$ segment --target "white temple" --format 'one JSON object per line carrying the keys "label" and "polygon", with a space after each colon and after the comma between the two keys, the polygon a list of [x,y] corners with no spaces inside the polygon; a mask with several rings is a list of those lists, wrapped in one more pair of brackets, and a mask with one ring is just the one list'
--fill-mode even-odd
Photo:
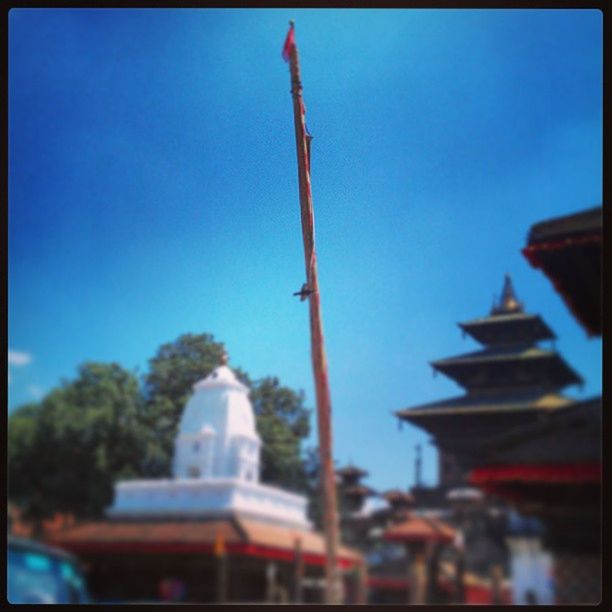
{"label": "white temple", "polygon": [[193,387],[194,391],[184,410],[175,444],[172,479],[120,481],[116,484],[114,504],[107,512],[112,518],[147,517],[165,518],[244,515],[304,529],[312,529],[306,516],[307,498],[259,482],[261,440],[256,429],[254,413],[248,397],[249,389],[238,380],[232,370],[223,363]]}

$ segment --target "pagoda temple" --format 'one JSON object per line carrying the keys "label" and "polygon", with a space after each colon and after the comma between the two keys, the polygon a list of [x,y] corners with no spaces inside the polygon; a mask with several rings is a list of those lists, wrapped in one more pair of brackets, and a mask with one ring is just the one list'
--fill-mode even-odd
{"label": "pagoda temple", "polygon": [[537,344],[542,341],[554,341],[556,335],[539,315],[527,313],[515,293],[510,277],[506,275],[499,303],[494,304],[488,316],[458,324],[464,333],[484,346],[481,350],[435,361],[430,364],[434,369],[455,381],[467,391],[464,395],[413,407],[395,412],[398,417],[428,431],[432,435],[439,450],[439,484],[448,488],[464,483],[469,469],[476,466],[485,451],[495,445],[495,437],[517,426],[537,422],[541,414],[548,414],[570,405],[575,401],[560,393],[565,387],[582,383],[582,379],[553,348],[542,348]]}
{"label": "pagoda temple", "polygon": [[341,496],[345,515],[348,516],[360,513],[363,509],[366,498],[376,495],[376,491],[365,485],[361,481],[363,478],[368,476],[368,472],[350,464],[335,471],[336,475],[340,480],[338,487]]}
{"label": "pagoda temple", "polygon": [[376,491],[360,482],[363,478],[368,476],[368,472],[352,464],[346,466],[336,470],[338,496],[340,504],[340,523],[342,535],[342,541],[362,551],[367,550],[367,536],[370,519],[364,512],[366,498],[377,495]]}
{"label": "pagoda temple", "polygon": [[[602,510],[601,506],[602,492],[602,400],[600,396],[577,402],[547,415],[538,422],[517,427],[498,438],[492,451],[483,455],[481,465],[472,470],[470,480],[485,491],[505,499],[525,517],[537,517],[544,525],[543,547],[551,553],[554,578],[552,589],[555,604],[595,604],[601,600],[602,586]],[[602,327],[601,283],[602,208],[599,207],[536,223],[531,227],[523,253],[533,267],[543,271],[565,302],[570,311],[591,337],[600,336]],[[526,538],[513,538],[512,547],[524,556]],[[529,569],[521,573],[533,575],[531,563]]]}

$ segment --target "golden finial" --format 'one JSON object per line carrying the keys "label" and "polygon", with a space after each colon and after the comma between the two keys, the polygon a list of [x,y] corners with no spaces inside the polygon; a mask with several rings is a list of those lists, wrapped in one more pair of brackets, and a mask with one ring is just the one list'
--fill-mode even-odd
{"label": "golden finial", "polygon": [[512,282],[509,274],[505,274],[504,280],[504,284],[501,297],[498,305],[494,305],[492,309],[492,314],[506,314],[518,312],[523,312],[523,305],[516,297]]}
{"label": "golden finial", "polygon": [[228,364],[228,360],[229,360],[227,352],[224,349],[219,360],[221,365],[225,366]]}

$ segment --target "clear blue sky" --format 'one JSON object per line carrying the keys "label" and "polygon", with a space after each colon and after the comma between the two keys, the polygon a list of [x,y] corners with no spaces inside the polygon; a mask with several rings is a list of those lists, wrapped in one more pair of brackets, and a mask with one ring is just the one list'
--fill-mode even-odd
{"label": "clear blue sky", "polygon": [[424,444],[424,478],[431,485],[437,478],[436,454],[423,432],[406,426],[399,432],[391,411],[463,393],[457,385],[439,375],[434,380],[428,361],[478,349],[476,342],[462,338],[456,322],[486,315],[507,271],[528,311],[540,313],[559,336],[557,348],[586,381],[584,392],[568,390],[583,398],[601,391],[601,339],[589,340],[542,273],[531,268],[520,252],[532,223],[597,205],[602,201],[602,14],[595,10],[175,10],[12,9],[9,22],[9,410],[50,390],[86,360],[115,361],[142,373],[158,346],[186,332],[209,332],[226,344],[232,362],[256,377],[277,374],[284,384],[305,390],[310,407],[314,407],[307,306],[292,296],[304,279],[289,69],[280,56],[289,18],[295,18],[309,128],[312,134],[312,176],[324,328],[332,394],[335,455],[340,464],[352,460],[370,471],[369,484],[381,488],[413,484],[414,444]]}

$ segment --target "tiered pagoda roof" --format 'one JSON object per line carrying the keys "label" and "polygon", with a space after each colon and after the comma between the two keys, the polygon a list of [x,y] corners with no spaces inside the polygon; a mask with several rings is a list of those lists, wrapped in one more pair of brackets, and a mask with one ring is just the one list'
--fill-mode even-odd
{"label": "tiered pagoda roof", "polygon": [[352,464],[349,464],[345,466],[336,470],[335,472],[337,476],[341,478],[341,483],[347,485],[352,484],[356,484],[363,478],[369,475],[367,471],[360,468]]}
{"label": "tiered pagoda roof", "polygon": [[479,450],[492,443],[497,435],[538,418],[539,414],[552,412],[571,405],[573,401],[559,392],[567,386],[582,383],[582,379],[555,350],[541,348],[535,344],[543,340],[553,340],[556,336],[539,315],[525,313],[522,303],[516,297],[510,277],[506,275],[500,300],[492,308],[489,316],[458,324],[461,330],[485,347],[480,350],[430,362],[433,368],[456,382],[466,390],[466,395],[411,407],[397,412],[398,417],[425,429],[434,436],[439,447],[451,453],[465,466],[471,465],[470,456],[477,456]]}
{"label": "tiered pagoda roof", "polygon": [[574,384],[580,384],[582,380],[555,351],[545,350],[538,347],[526,345],[514,345],[512,346],[497,346],[432,362],[433,367],[468,390],[479,390],[496,389],[502,387],[527,387],[562,388]]}
{"label": "tiered pagoda roof", "polygon": [[375,490],[362,484],[356,484],[343,488],[343,493],[345,496],[349,496],[361,498],[371,496],[373,496],[377,494]]}
{"label": "tiered pagoda roof", "polygon": [[476,319],[458,324],[464,333],[469,335],[479,342],[484,345],[500,344],[504,342],[511,344],[521,340],[526,342],[544,340],[551,340],[556,338],[555,334],[542,319],[539,315],[529,314],[517,311],[507,314],[499,313],[495,315]]}
{"label": "tiered pagoda roof", "polygon": [[[352,464],[349,464],[336,470],[336,476],[339,477],[339,490],[347,506],[347,510],[351,515],[362,510],[366,497],[377,495],[376,491],[360,482],[362,478],[368,476],[368,472]],[[350,518],[350,515],[344,518]]]}
{"label": "tiered pagoda roof", "polygon": [[406,491],[402,491],[397,489],[393,489],[383,493],[382,496],[390,505],[394,509],[406,508],[414,505],[415,500],[413,495]]}

